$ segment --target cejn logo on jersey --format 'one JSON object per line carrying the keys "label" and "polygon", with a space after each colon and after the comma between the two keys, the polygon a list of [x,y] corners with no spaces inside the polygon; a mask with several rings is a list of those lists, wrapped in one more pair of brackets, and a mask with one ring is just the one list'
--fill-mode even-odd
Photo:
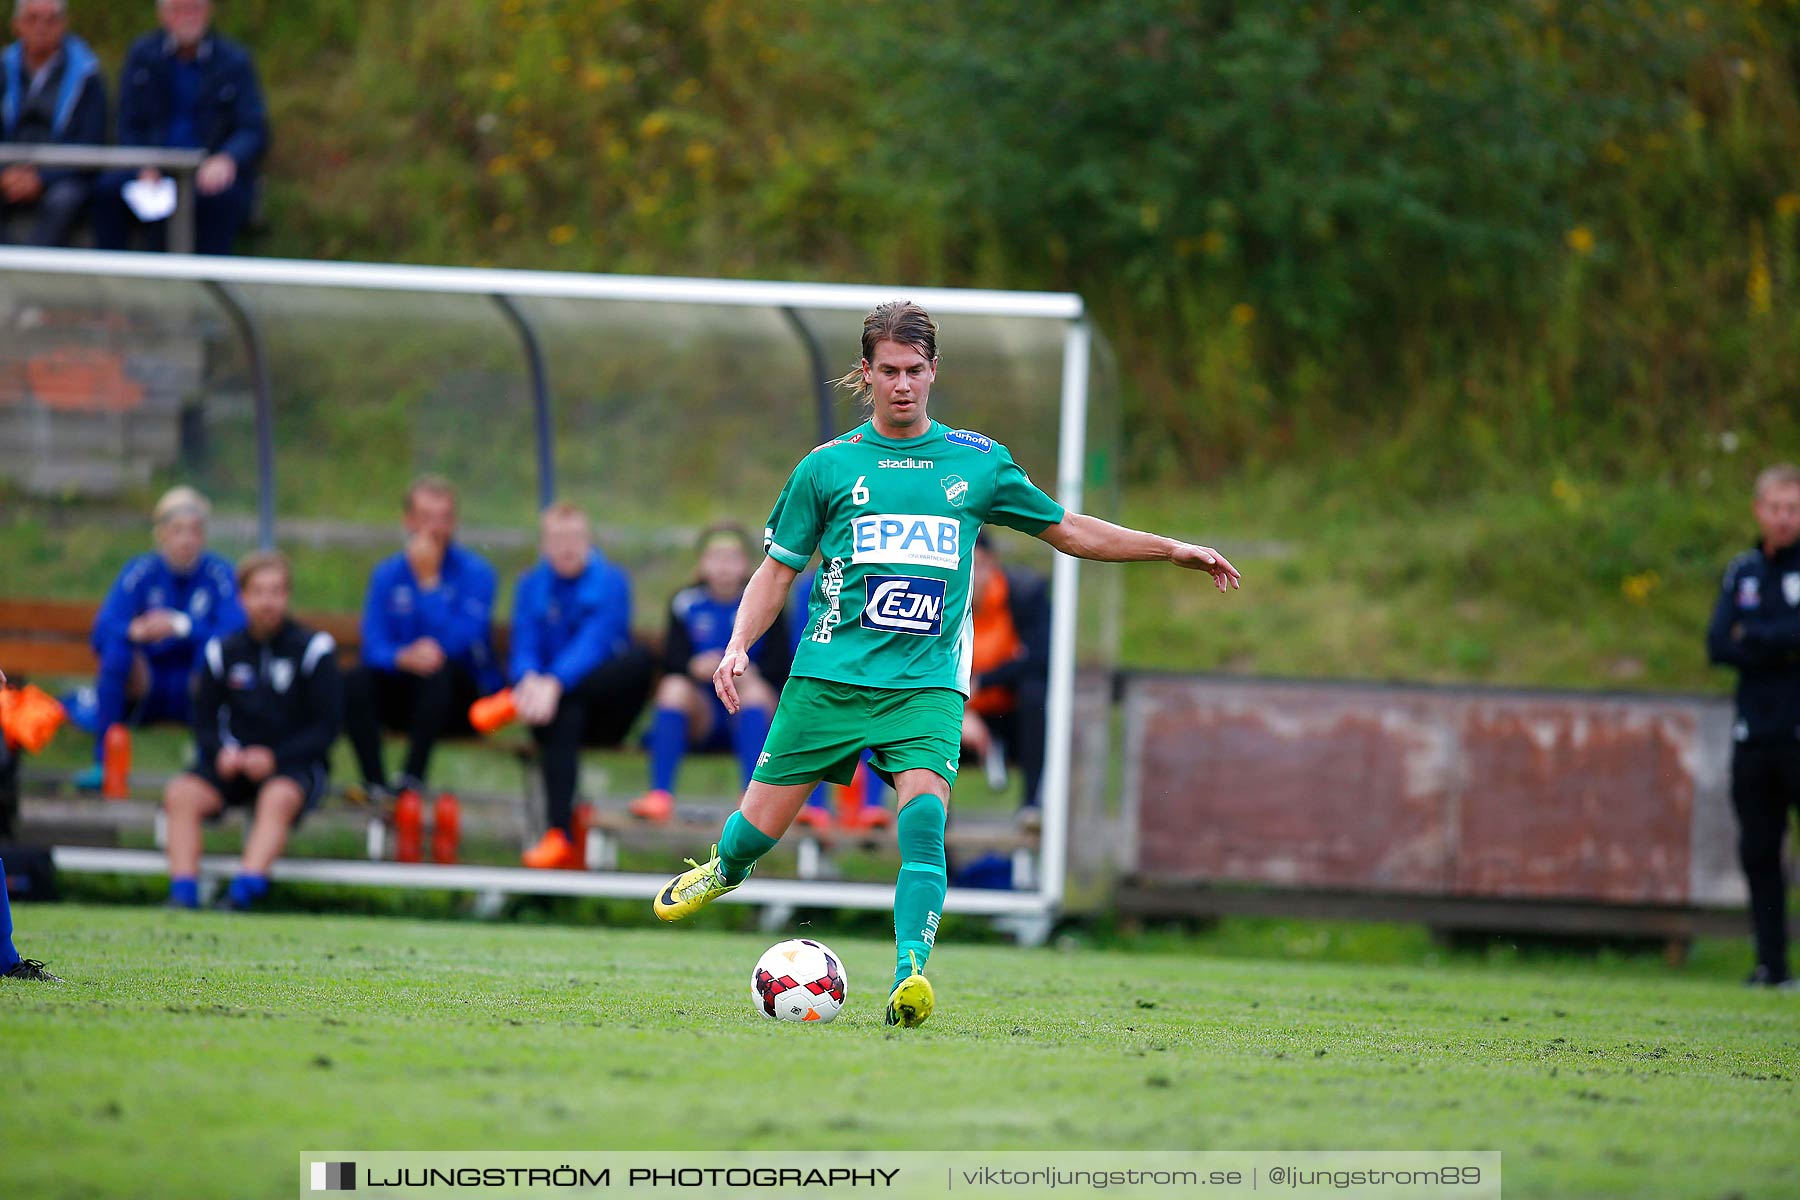
{"label": "cejn logo on jersey", "polygon": [[945,580],[907,576],[870,575],[865,577],[867,600],[860,621],[862,627],[874,630],[937,637],[942,631],[946,586]]}
{"label": "cejn logo on jersey", "polygon": [[910,514],[869,515],[852,518],[853,563],[870,563],[927,566],[953,570],[960,566],[960,520],[941,516]]}

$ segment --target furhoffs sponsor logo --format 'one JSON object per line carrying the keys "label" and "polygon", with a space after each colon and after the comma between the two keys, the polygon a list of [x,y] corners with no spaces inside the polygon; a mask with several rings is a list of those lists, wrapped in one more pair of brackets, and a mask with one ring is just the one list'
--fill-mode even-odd
{"label": "furhoffs sponsor logo", "polygon": [[313,1162],[311,1166],[311,1191],[345,1191],[356,1190],[356,1165],[351,1162]]}

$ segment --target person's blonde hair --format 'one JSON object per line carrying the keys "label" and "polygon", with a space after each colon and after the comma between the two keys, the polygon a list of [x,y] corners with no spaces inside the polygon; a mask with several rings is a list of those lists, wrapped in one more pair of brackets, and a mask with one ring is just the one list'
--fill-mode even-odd
{"label": "person's blonde hair", "polygon": [[915,349],[929,361],[936,362],[938,325],[923,308],[907,300],[896,300],[881,304],[868,314],[863,324],[860,360],[845,375],[835,381],[836,385],[852,392],[860,400],[868,387],[863,378],[863,366],[872,360],[877,345],[883,341],[892,341]]}
{"label": "person's blonde hair", "polygon": [[591,522],[585,510],[573,502],[561,499],[552,503],[544,508],[540,515],[540,529],[553,521],[576,519],[591,527]]}
{"label": "person's blonde hair", "polygon": [[1771,465],[1762,470],[1756,477],[1753,492],[1755,498],[1760,499],[1768,489],[1779,486],[1800,485],[1800,468],[1793,464],[1784,462]]}
{"label": "person's blonde hair", "polygon": [[445,496],[449,499],[454,509],[460,507],[458,494],[453,484],[445,477],[435,474],[425,474],[414,479],[406,489],[402,511],[409,514],[413,511],[415,497],[422,493]]}
{"label": "person's blonde hair", "polygon": [[171,518],[183,515],[194,515],[204,522],[210,517],[211,504],[204,495],[191,486],[181,485],[167,490],[152,509],[153,523],[159,525]]}

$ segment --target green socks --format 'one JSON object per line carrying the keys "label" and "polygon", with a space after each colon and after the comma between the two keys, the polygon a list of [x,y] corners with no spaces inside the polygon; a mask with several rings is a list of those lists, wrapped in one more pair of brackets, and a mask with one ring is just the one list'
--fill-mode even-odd
{"label": "green socks", "polygon": [[742,882],[749,874],[756,861],[776,846],[778,839],[767,836],[750,823],[741,812],[734,812],[727,820],[720,835],[716,852],[721,862],[727,883],[734,886]]}
{"label": "green socks", "polygon": [[895,987],[911,973],[914,954],[922,971],[933,945],[947,888],[945,845],[946,809],[936,795],[924,794],[914,797],[900,810],[896,824],[898,841],[902,862],[895,888],[894,915],[896,946]]}

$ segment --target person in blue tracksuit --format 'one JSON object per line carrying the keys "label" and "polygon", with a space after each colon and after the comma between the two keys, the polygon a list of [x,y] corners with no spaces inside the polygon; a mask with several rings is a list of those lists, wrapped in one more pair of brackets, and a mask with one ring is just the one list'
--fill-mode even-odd
{"label": "person in blue tracksuit", "polygon": [[211,638],[237,631],[245,623],[230,562],[204,549],[210,504],[196,489],[184,486],[169,490],[152,510],[157,551],[132,558],[118,575],[96,617],[90,641],[100,663],[91,706],[78,700],[75,709],[96,734],[95,763],[76,780],[84,788],[98,788],[105,731],[116,722],[129,725],[190,721],[192,680],[199,652]]}
{"label": "person in blue tracksuit", "polygon": [[616,745],[624,738],[648,697],[652,668],[650,652],[631,641],[631,586],[624,570],[611,563],[593,546],[589,519],[580,507],[563,501],[546,508],[540,522],[542,559],[518,581],[514,600],[510,672],[515,709],[538,743],[544,776],[549,824],[545,837],[523,856],[528,867],[577,866],[580,852],[572,837],[573,800],[581,745]]}
{"label": "person in blue tracksuit", "polygon": [[1730,796],[1739,826],[1739,857],[1747,882],[1756,961],[1746,983],[1752,986],[1794,988],[1788,957],[1785,880],[1781,863],[1789,810],[1800,806],[1800,467],[1782,463],[1760,472],[1754,487],[1753,515],[1758,526],[1758,540],[1727,567],[1708,628],[1707,645],[1711,662],[1738,670]]}
{"label": "person in blue tracksuit", "polygon": [[[82,39],[69,33],[65,0],[20,0],[14,7],[13,27],[17,40],[0,52],[0,142],[103,146],[107,140],[108,115],[105,83],[98,59]],[[62,246],[89,200],[94,174],[80,169],[37,167],[26,162],[0,166],[0,219],[16,212],[33,213],[27,243],[39,246]],[[0,220],[0,242],[6,241],[6,222]]]}
{"label": "person in blue tracksuit", "polygon": [[[471,702],[502,684],[491,642],[490,624],[497,579],[491,564],[456,541],[457,495],[448,480],[426,475],[409,486],[404,505],[406,548],[377,565],[370,578],[361,625],[360,664],[345,677],[345,726],[361,770],[364,788],[372,797],[425,787],[432,750],[439,738],[471,733],[466,714]],[[381,732],[385,728],[406,733],[409,745],[400,777],[390,781],[382,757]]]}
{"label": "person in blue tracksuit", "polygon": [[649,733],[650,790],[632,802],[630,812],[649,821],[667,821],[674,812],[673,792],[680,763],[688,749],[732,749],[746,785],[761,753],[778,690],[785,681],[793,647],[782,614],[750,650],[751,667],[738,683],[744,707],[735,715],[728,714],[712,688],[711,677],[729,638],[752,566],[750,538],[737,525],[721,524],[704,529],[698,541],[697,582],[677,593],[671,602],[663,655],[663,676],[656,691],[654,715]]}
{"label": "person in blue tracksuit", "polygon": [[[211,0],[157,0],[159,30],[139,38],[128,50],[120,80],[116,136],[119,145],[202,150],[207,155],[195,174],[195,249],[202,254],[228,254],[253,205],[257,174],[269,143],[266,108],[253,61],[247,49],[211,30]],[[101,249],[125,250],[138,220],[124,199],[124,187],[134,178],[157,177],[155,170],[106,172],[97,182],[94,195],[95,238]],[[151,245],[160,250],[166,238],[166,219],[145,227]]]}

